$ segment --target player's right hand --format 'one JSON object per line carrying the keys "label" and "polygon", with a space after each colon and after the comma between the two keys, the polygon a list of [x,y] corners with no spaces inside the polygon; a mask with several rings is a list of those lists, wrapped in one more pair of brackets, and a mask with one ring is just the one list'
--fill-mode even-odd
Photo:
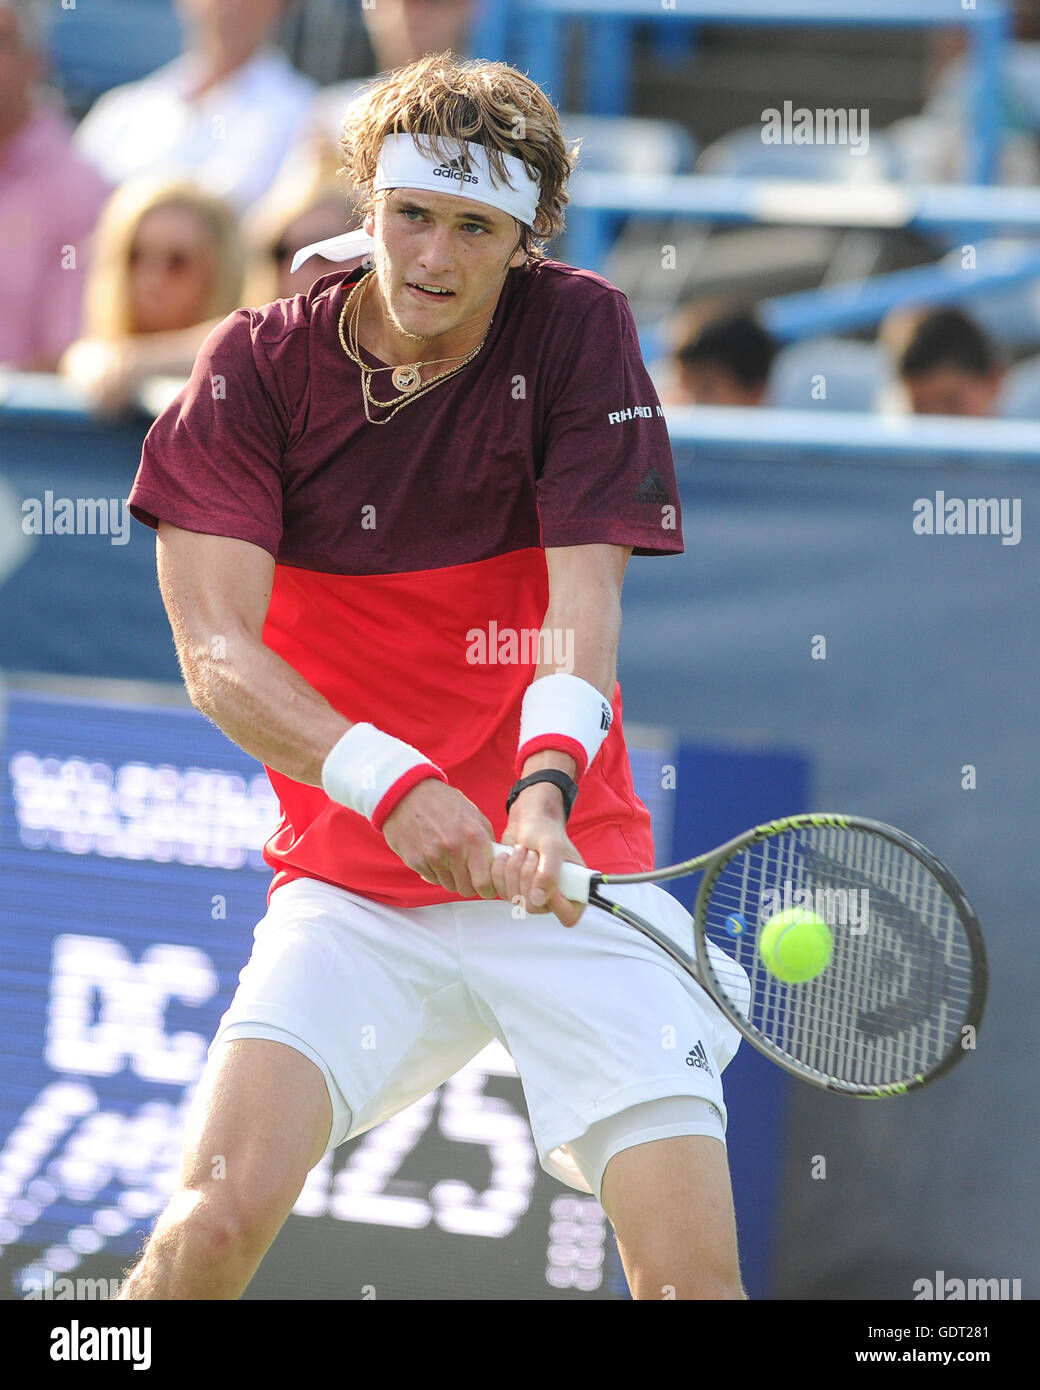
{"label": "player's right hand", "polygon": [[383,823],[383,835],[390,848],[425,881],[467,898],[494,899],[497,895],[490,869],[493,826],[484,814],[462,793],[438,779],[426,778],[405,795]]}

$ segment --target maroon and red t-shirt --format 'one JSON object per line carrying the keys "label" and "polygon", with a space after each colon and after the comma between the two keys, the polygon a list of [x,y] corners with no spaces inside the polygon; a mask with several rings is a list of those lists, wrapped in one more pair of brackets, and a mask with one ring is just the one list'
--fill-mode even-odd
{"label": "maroon and red t-shirt", "polygon": [[[538,637],[549,597],[544,549],[598,543],[632,546],[636,555],[682,553],[681,513],[666,423],[642,359],[628,301],[619,290],[594,273],[550,261],[508,274],[485,345],[469,365],[381,425],[366,421],[358,369],[339,342],[339,318],[346,294],[364,270],[325,276],[306,294],[231,313],[206,339],[186,387],[152,425],[129,501],[133,516],[154,528],[160,518],[182,529],[246,540],[269,551],[277,565],[262,639],[350,721],[367,721],[417,747],[503,832],[518,743],[522,698],[538,664]],[[410,871],[364,817],[268,767],[283,815],[263,854],[275,871],[270,891],[298,876],[317,878],[392,905],[411,906],[460,900]],[[654,865],[649,813],[634,793],[616,685],[613,727],[581,783],[567,833],[588,864],[605,871],[638,871]],[[398,399],[387,371],[372,378],[377,400]]]}

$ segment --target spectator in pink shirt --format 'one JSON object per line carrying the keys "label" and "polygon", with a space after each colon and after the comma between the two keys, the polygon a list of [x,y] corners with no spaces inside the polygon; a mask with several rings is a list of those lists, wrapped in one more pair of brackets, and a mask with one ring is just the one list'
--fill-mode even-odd
{"label": "spectator in pink shirt", "polygon": [[109,190],[103,179],[71,148],[72,127],[57,110],[47,105],[35,87],[47,64],[38,20],[39,10],[30,0],[0,0],[0,365],[28,371],[53,371],[62,352],[78,335],[82,298],[92,230]]}

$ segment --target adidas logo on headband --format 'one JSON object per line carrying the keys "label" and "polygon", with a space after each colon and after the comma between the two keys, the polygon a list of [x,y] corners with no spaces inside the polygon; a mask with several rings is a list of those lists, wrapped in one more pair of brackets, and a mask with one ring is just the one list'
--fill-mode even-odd
{"label": "adidas logo on headband", "polygon": [[451,159],[434,168],[433,172],[435,176],[457,179],[464,183],[473,184],[478,184],[479,180],[471,171],[473,167],[472,163],[466,155],[460,155],[459,157]]}

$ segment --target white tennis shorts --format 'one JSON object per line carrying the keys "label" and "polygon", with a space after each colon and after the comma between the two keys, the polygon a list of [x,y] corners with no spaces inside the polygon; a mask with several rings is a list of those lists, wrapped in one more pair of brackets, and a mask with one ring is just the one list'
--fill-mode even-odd
{"label": "white tennis shorts", "polygon": [[[326,1078],[334,1114],[327,1152],[401,1111],[446,1081],[496,1037],[510,1054],[520,1075],[541,1167],[572,1188],[599,1197],[605,1165],[618,1150],[671,1134],[709,1134],[724,1142],[726,1114],[720,1077],[741,1037],[699,985],[653,943],[600,908],[588,906],[577,926],[566,929],[553,914],[516,917],[510,902],[480,900],[405,909],[392,907],[313,879],[296,879],[276,890],[254,933],[254,949],[209,1050],[236,1038],[268,1038],[288,1044],[316,1063]],[[680,903],[656,884],[612,886],[611,892],[692,950],[692,920]]]}

